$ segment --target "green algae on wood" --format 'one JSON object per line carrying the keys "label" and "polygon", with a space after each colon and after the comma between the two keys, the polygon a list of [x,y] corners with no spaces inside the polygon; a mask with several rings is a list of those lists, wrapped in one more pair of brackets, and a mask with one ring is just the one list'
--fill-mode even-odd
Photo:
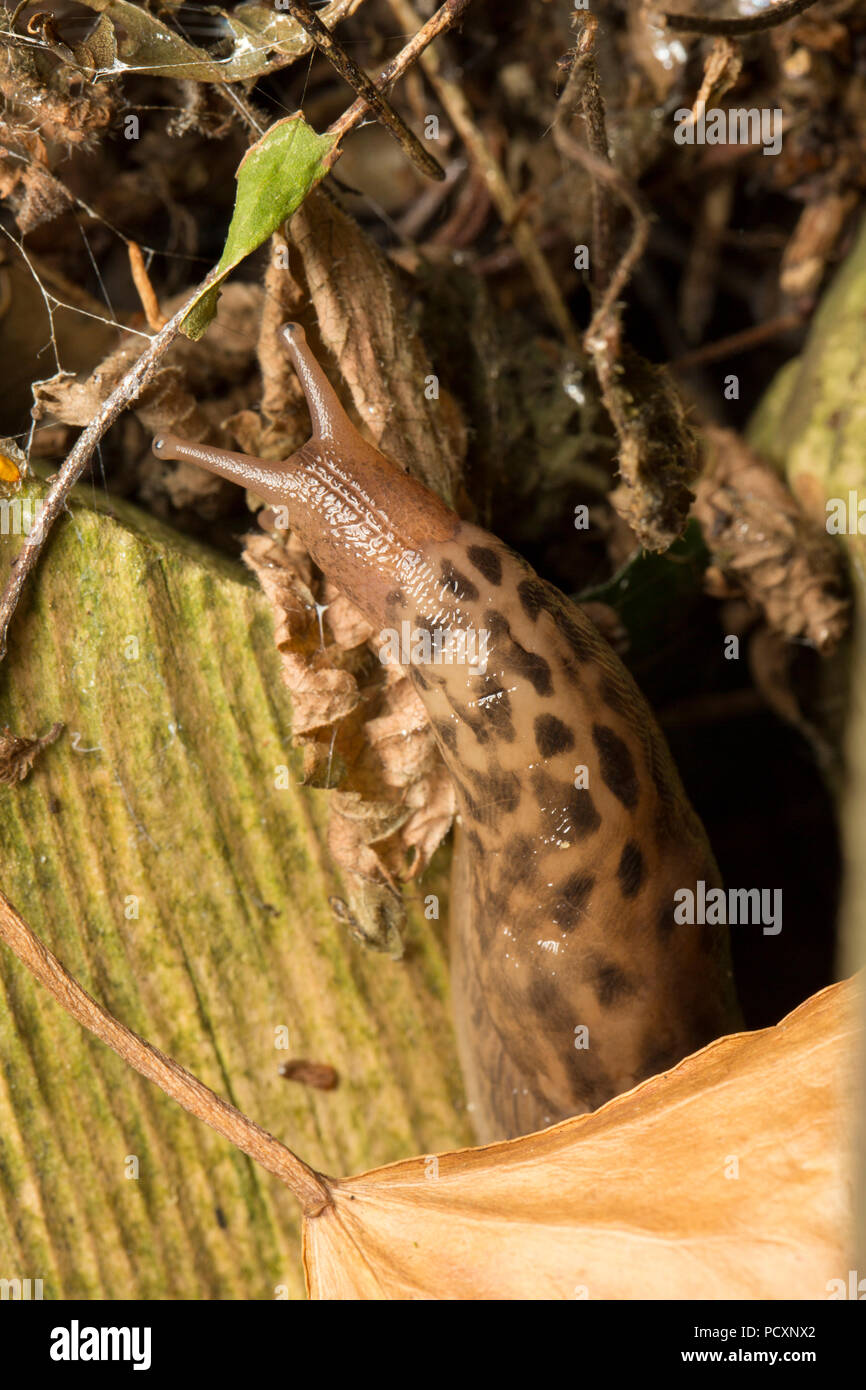
{"label": "green algae on wood", "polygon": [[[20,786],[0,788],[0,867],[3,889],[40,937],[103,1005],[326,1173],[351,1173],[416,1153],[454,1148],[469,1138],[451,1029],[442,930],[447,917],[443,869],[423,885],[442,901],[438,924],[411,909],[407,959],[400,964],[366,953],[334,918],[326,899],[341,890],[325,851],[326,795],[295,786],[299,764],[290,746],[291,703],[281,679],[268,604],[243,569],[124,505],[100,506],[77,501],[57,529],[11,628],[9,656],[0,671],[0,722],[29,735],[63,719],[67,729]],[[296,1202],[280,1184],[180,1109],[79,1028],[4,949],[0,954],[0,1278],[42,1278],[45,1298],[265,1298],[302,1296]],[[342,1083],[329,1094],[285,1084],[277,1069],[291,1055],[333,1063]],[[5,569],[16,542],[3,536],[0,554]],[[274,1047],[286,1029],[289,1051]]]}

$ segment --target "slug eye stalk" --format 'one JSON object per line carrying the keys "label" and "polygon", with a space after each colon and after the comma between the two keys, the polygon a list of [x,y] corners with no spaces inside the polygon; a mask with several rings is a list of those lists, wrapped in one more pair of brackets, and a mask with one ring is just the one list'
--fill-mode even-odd
{"label": "slug eye stalk", "polygon": [[369,460],[383,457],[364,439],[348,417],[326,374],[309,347],[302,325],[290,322],[280,326],[278,337],[296,371],[304,391],[311,419],[312,433],[309,442],[285,461],[272,461],[218,448],[209,444],[185,440],[171,433],[158,433],[151,444],[154,454],[162,459],[192,463],[253,491],[272,504],[286,503],[285,479],[295,466],[304,462],[304,454],[313,446],[323,446],[338,457]]}

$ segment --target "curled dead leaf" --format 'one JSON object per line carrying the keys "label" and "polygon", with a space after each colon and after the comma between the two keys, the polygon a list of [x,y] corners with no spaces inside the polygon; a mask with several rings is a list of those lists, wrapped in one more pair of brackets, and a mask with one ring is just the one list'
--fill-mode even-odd
{"label": "curled dead leaf", "polygon": [[775,1026],[757,1032],[726,1036],[596,1111],[523,1138],[478,1149],[418,1157],[342,1181],[329,1180],[332,1204],[304,1223],[304,1256],[310,1296],[322,1299],[745,1299],[826,1299],[830,1280],[846,1278],[850,1260],[851,1184],[846,1157],[854,1110],[852,1045],[857,1035],[860,983],[857,978],[823,989]]}
{"label": "curled dead leaf", "polygon": [[605,406],[616,429],[619,442],[619,484],[610,495],[610,502],[646,550],[664,551],[682,534],[693,498],[691,487],[699,472],[700,450],[677,391],[665,368],[646,361],[627,347],[619,347],[616,331],[608,330],[599,334],[592,351]]}
{"label": "curled dead leaf", "polygon": [[56,741],[64,727],[63,722],[56,722],[45,736],[33,738],[17,735],[7,726],[0,733],[0,784],[14,784],[23,780],[29,773],[36,759],[42,751]]}
{"label": "curled dead leaf", "polygon": [[715,562],[733,592],[741,593],[764,613],[771,628],[789,640],[803,637],[824,653],[833,649],[848,628],[850,604],[845,596],[842,557],[829,535],[807,517],[776,472],[733,431],[712,427],[705,430],[710,447],[707,469],[699,484],[694,509]]}
{"label": "curled dead leaf", "polygon": [[379,661],[377,635],[353,604],[319,576],[305,548],[293,537],[255,534],[248,538],[244,558],[259,580],[275,614],[275,640],[282,659],[283,677],[293,697],[293,740],[303,749],[305,783],[332,789],[329,847],[346,880],[350,919],[355,935],[375,948],[400,955],[400,929],[405,918],[398,886],[424,869],[451,826],[456,809],[455,791],[436,744],[424,707],[404,673]]}

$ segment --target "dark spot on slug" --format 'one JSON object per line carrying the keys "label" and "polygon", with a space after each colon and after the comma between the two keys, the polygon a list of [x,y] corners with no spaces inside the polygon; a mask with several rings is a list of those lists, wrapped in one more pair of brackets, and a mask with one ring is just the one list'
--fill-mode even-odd
{"label": "dark spot on slug", "polygon": [[543,582],[537,579],[526,579],[521,581],[517,587],[518,597],[525,612],[532,622],[537,620],[539,613],[551,607],[548,591]]}
{"label": "dark spot on slug", "polygon": [[564,783],[556,779],[544,769],[537,768],[532,771],[531,786],[540,810],[546,821],[545,834],[560,840],[569,840],[572,835],[580,840],[595,832],[601,826],[601,818],[597,811],[589,790],[574,787],[571,783]]}
{"label": "dark spot on slug", "polygon": [[451,773],[452,780],[459,795],[462,799],[467,816],[473,818],[477,818],[477,810],[474,797],[464,782],[456,775],[452,768]]}
{"label": "dark spot on slug", "polygon": [[593,741],[599,755],[602,780],[608,788],[627,809],[634,809],[638,800],[639,788],[633,760],[627,745],[613,730],[604,725],[594,724],[592,731]]}
{"label": "dark spot on slug", "polygon": [[543,714],[536,717],[534,727],[536,745],[542,758],[548,758],[567,751],[573,748],[575,740],[571,729],[562,721],[555,716],[548,714]]}
{"label": "dark spot on slug", "polygon": [[542,656],[528,651],[513,639],[506,658],[508,666],[528,679],[539,696],[549,696],[554,692],[550,666]]}
{"label": "dark spot on slug", "polygon": [[445,720],[434,720],[433,725],[435,730],[443,744],[452,752],[456,754],[458,738],[455,725]]}
{"label": "dark spot on slug", "polygon": [[571,931],[584,916],[586,906],[595,884],[595,877],[589,873],[576,872],[560,883],[554,893],[551,905],[551,917],[554,924],[564,931]]}
{"label": "dark spot on slug", "polygon": [[441,572],[443,580],[459,600],[474,602],[478,600],[479,594],[477,587],[457,570],[450,561],[444,560],[441,565]]}
{"label": "dark spot on slug", "polygon": [[501,584],[502,578],[502,566],[500,556],[493,550],[487,547],[469,546],[467,553],[468,557],[473,566],[479,571],[490,584],[497,586]]}
{"label": "dark spot on slug", "polygon": [[495,659],[502,662],[505,666],[528,679],[539,696],[549,696],[554,692],[550,666],[542,656],[526,649],[512,636],[509,622],[499,610],[491,609],[485,614],[484,623],[493,642]]}
{"label": "dark spot on slug", "polygon": [[471,828],[465,831],[466,838],[473,851],[475,858],[475,862],[480,862],[481,858],[484,854],[484,846],[481,838],[475,830]]}
{"label": "dark spot on slug", "polygon": [[397,589],[390,592],[386,598],[386,608],[403,608],[406,604],[406,597],[402,590]]}
{"label": "dark spot on slug", "polygon": [[611,961],[597,960],[593,964],[591,972],[587,977],[595,992],[599,1005],[604,1008],[609,1008],[624,1001],[636,992],[635,984],[621,967]]}
{"label": "dark spot on slug", "polygon": [[641,1051],[643,1059],[635,1076],[635,1081],[639,1082],[653,1076],[672,1067],[681,1058],[682,1050],[674,1043],[669,1041],[660,1043],[657,1038],[651,1037],[643,1041]]}
{"label": "dark spot on slug", "polygon": [[528,992],[528,1000],[534,1012],[545,1016],[548,1023],[556,1007],[561,1002],[559,989],[552,979],[543,977],[538,977],[533,980]]}
{"label": "dark spot on slug", "polygon": [[488,889],[481,900],[477,917],[479,925],[483,927],[485,935],[490,935],[504,922],[508,920],[508,901],[505,895]]}
{"label": "dark spot on slug", "polygon": [[505,616],[499,610],[489,609],[485,614],[484,623],[490,637],[495,640],[502,639],[510,640],[511,636],[510,624]]}
{"label": "dark spot on slug", "polygon": [[533,839],[526,835],[516,834],[509,839],[498,859],[497,890],[507,896],[519,885],[527,883],[536,876],[536,848]]}
{"label": "dark spot on slug", "polygon": [[571,650],[577,659],[582,662],[590,660],[596,655],[598,648],[598,641],[588,624],[586,632],[582,630],[577,619],[570,614],[564,603],[553,611],[554,619],[557,627],[566,640]]}
{"label": "dark spot on slug", "polygon": [[617,871],[617,875],[622,893],[625,898],[635,897],[640,890],[645,876],[645,868],[642,853],[635,841],[629,840],[624,847],[620,859]]}
{"label": "dark spot on slug", "polygon": [[476,703],[480,718],[488,723],[495,737],[505,742],[513,742],[516,735],[512,719],[511,703],[509,694],[493,676],[487,675],[478,679],[479,694]]}
{"label": "dark spot on slug", "polygon": [[476,709],[468,706],[454,699],[446,689],[446,697],[458,719],[470,730],[478,743],[483,744],[491,738],[491,726],[488,720]]}
{"label": "dark spot on slug", "polygon": [[499,772],[487,773],[468,766],[465,771],[475,784],[475,804],[473,812],[474,817],[482,823],[494,827],[499,825],[503,816],[514,812],[519,805],[521,797],[520,780],[514,772]]}
{"label": "dark spot on slug", "polygon": [[422,673],[413,665],[410,669],[411,678],[415,684],[424,690],[429,689],[429,683]]}

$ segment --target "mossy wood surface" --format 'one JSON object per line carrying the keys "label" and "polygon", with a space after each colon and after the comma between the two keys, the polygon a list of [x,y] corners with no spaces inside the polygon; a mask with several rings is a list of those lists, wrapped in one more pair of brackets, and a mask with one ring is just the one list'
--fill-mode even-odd
{"label": "mossy wood surface", "polygon": [[[447,915],[444,873],[430,873],[423,890],[440,894],[440,921],[425,921],[419,896],[410,915],[407,958],[399,964],[356,945],[329,909],[327,896],[341,891],[325,849],[326,795],[298,787],[299,760],[290,749],[291,701],[282,684],[268,605],[245,571],[123,506],[103,507],[83,499],[59,524],[13,624],[8,658],[0,672],[0,723],[31,736],[62,720],[67,730],[40,758],[24,784],[0,788],[0,866],[3,890],[45,942],[103,1005],[323,1171],[344,1175],[415,1153],[447,1149],[470,1141],[451,1029],[443,938]],[[263,1298],[303,1296],[296,1202],[278,1182],[170,1101],[73,1022],[4,947],[0,952],[0,1278],[42,1279],[44,1298]],[[278,1064],[292,1056],[332,1063],[341,1075],[337,1091],[317,1092],[281,1079]],[[3,536],[3,573],[19,542]],[[275,1047],[279,1027],[288,1029],[288,1051]],[[287,790],[278,786],[280,765],[292,769]]]}

